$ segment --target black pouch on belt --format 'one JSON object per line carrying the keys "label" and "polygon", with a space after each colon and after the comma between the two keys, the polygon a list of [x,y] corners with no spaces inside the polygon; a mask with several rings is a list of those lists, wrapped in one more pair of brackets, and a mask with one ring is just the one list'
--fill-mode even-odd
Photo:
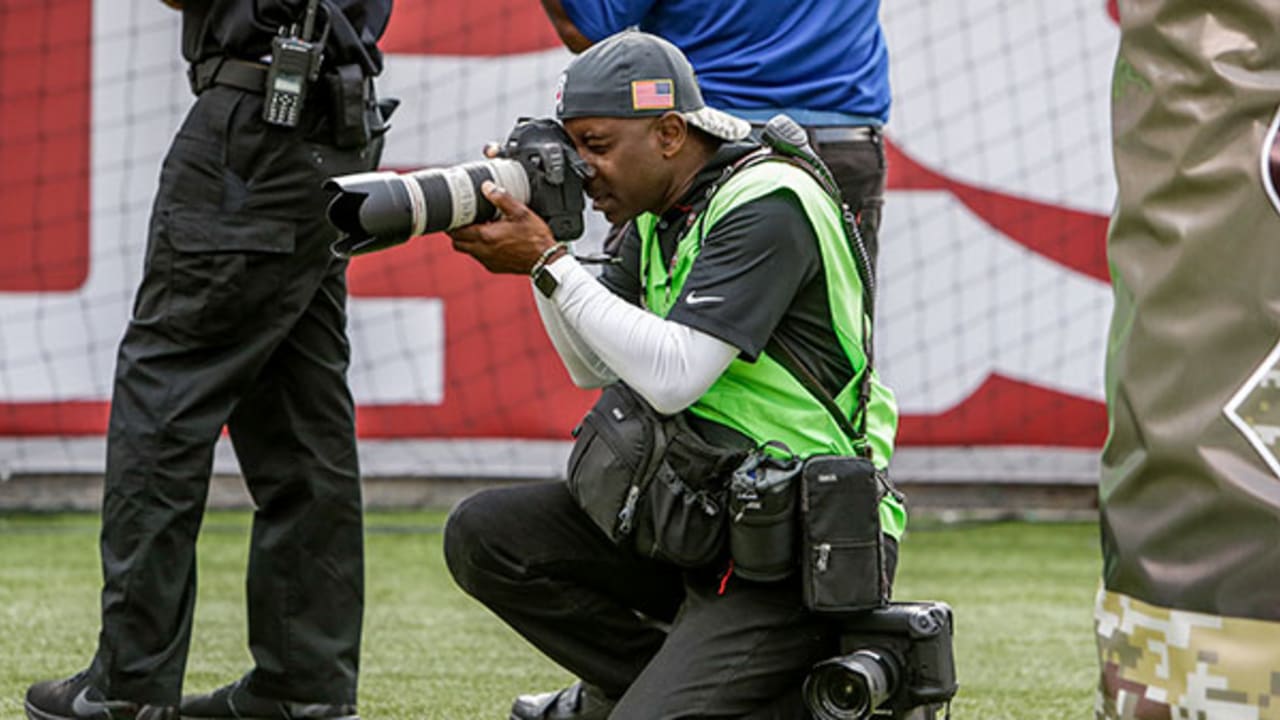
{"label": "black pouch on belt", "polygon": [[725,547],[724,477],[741,461],[746,451],[721,449],[705,442],[681,416],[662,416],[628,386],[618,383],[605,388],[596,404],[588,412],[574,432],[576,440],[568,461],[568,487],[572,496],[597,527],[617,545],[630,547],[639,554],[686,567],[700,567],[718,558]]}
{"label": "black pouch on belt", "polygon": [[632,535],[635,524],[635,515],[640,499],[652,480],[666,444],[665,429],[661,417],[627,386],[618,383],[605,387],[599,399],[574,430],[575,441],[568,463],[568,487],[573,497],[596,525],[615,543],[620,544]]}
{"label": "black pouch on belt", "polygon": [[854,456],[813,456],[805,461],[801,477],[801,567],[805,605],[812,611],[830,613],[848,613],[884,606],[888,599],[888,584],[885,576],[883,540],[879,515],[881,480],[870,459]]}
{"label": "black pouch on belt", "polygon": [[654,478],[642,496],[636,524],[635,548],[641,554],[688,568],[704,567],[723,556],[727,540],[727,478],[746,455],[747,450],[727,449],[713,445],[701,437],[681,414],[666,419],[667,442]]}
{"label": "black pouch on belt", "polygon": [[337,67],[325,77],[328,84],[330,102],[329,115],[334,147],[345,148],[364,147],[373,137],[370,114],[378,112],[372,96],[372,83],[365,78],[362,68],[356,63]]}
{"label": "black pouch on belt", "polygon": [[733,473],[729,485],[730,530],[729,541],[736,574],[748,580],[767,582],[782,580],[796,571],[797,502],[799,477],[803,462],[794,456],[779,458],[769,454],[762,448],[751,453]]}

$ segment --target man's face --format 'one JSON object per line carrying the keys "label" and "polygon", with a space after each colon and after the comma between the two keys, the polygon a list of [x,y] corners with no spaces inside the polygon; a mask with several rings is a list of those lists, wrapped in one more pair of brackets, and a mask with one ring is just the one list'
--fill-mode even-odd
{"label": "man's face", "polygon": [[574,141],[580,155],[595,171],[595,175],[587,182],[586,191],[593,201],[593,207],[614,224],[624,222],[644,212],[661,210],[670,182],[671,168],[664,154],[654,118],[583,117],[564,120],[564,126]]}

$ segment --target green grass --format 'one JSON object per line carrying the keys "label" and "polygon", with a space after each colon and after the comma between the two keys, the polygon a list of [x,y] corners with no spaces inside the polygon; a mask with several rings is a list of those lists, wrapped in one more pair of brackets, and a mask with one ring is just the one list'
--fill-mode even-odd
{"label": "green grass", "polygon": [[[956,610],[956,655],[961,691],[952,709],[955,718],[1033,720],[1087,717],[1092,709],[1096,668],[1090,616],[1100,563],[1095,525],[1006,523],[943,527],[917,524],[905,540],[895,595],[901,599],[944,599]],[[502,718],[514,694],[558,687],[571,679],[454,586],[441,557],[442,513],[378,513],[368,516],[366,612],[361,679],[361,714],[369,719]],[[65,676],[82,668],[93,651],[98,624],[98,518],[88,515],[34,516],[0,514],[0,719],[21,718],[24,688],[34,680]],[[200,589],[186,689],[204,691],[239,676],[249,667],[243,606],[243,575],[250,519],[245,513],[214,513],[208,517],[200,545]]]}

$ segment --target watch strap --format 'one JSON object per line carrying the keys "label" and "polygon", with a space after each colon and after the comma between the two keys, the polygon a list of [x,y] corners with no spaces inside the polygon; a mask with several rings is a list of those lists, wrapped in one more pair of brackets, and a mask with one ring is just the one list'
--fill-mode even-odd
{"label": "watch strap", "polygon": [[559,285],[558,281],[549,269],[549,263],[569,251],[563,243],[557,243],[544,250],[533,266],[530,272],[534,285],[546,298],[550,299],[554,291]]}

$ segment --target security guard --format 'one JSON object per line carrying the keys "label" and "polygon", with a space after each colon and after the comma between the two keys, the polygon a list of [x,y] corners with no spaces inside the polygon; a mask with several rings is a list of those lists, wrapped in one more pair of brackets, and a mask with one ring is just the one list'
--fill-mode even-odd
{"label": "security guard", "polygon": [[151,218],[143,277],[117,360],[109,428],[102,520],[102,622],[97,651],[89,668],[67,679],[36,683],[26,693],[26,715],[34,720],[74,718],[177,718],[188,651],[196,589],[195,543],[202,518],[216,440],[226,425],[255,506],[247,579],[249,642],[255,666],[245,677],[213,693],[180,701],[182,718],[354,718],[363,602],[362,509],[355,444],[353,402],[346,380],[350,349],[345,333],[345,264],[329,252],[335,233],[323,219],[327,198],[319,188],[329,176],[373,169],[379,160],[383,116],[371,91],[382,62],[376,43],[389,19],[392,0],[197,0],[164,0],[183,14],[183,48],[196,98],[164,161]]}
{"label": "security guard", "polygon": [[[799,455],[855,453],[849,438],[816,397],[770,354],[770,340],[784,342],[846,415],[852,417],[859,383],[868,372],[861,285],[836,204],[805,171],[778,160],[739,166],[757,147],[743,142],[750,125],[704,104],[689,63],[671,43],[643,32],[623,32],[593,46],[572,62],[561,79],[557,113],[593,175],[586,186],[595,208],[614,224],[630,223],[617,263],[598,280],[555,242],[545,222],[502,190],[486,184],[485,194],[503,213],[504,220],[453,231],[454,245],[496,272],[531,273],[543,322],[576,384],[591,387],[622,380],[662,414],[685,413],[704,438],[719,446],[740,447],[781,440]],[[546,654],[583,680],[564,691],[517,698],[510,718],[610,718],[628,720],[700,717],[807,717],[800,698],[801,681],[812,664],[837,652],[838,627],[804,609],[799,581],[751,582],[721,564],[685,571],[613,544],[580,508],[563,482],[492,490],[473,496],[456,508],[446,525],[445,554],[456,581]],[[874,462],[884,469],[892,452],[897,416],[891,393],[871,376],[866,436]],[[906,516],[900,501],[888,494],[879,508],[890,578]]]}

